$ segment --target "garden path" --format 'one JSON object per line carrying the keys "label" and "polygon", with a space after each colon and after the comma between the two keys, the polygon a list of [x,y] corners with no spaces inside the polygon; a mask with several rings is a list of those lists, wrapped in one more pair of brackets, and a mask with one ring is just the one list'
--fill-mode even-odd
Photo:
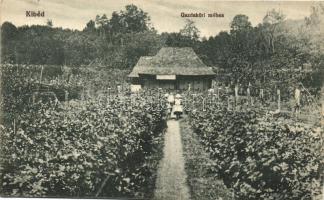
{"label": "garden path", "polygon": [[180,129],[179,125],[179,121],[173,120],[169,120],[167,123],[168,127],[165,135],[164,146],[164,156],[159,165],[157,181],[156,185],[155,198],[157,200],[189,200],[190,198],[189,189],[186,181],[187,177],[184,166],[185,166],[185,163],[183,155],[183,149],[181,141]]}

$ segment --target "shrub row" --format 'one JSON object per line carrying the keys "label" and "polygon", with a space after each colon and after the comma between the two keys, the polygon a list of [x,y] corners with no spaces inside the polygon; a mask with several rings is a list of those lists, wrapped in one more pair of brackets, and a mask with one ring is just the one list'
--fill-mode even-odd
{"label": "shrub row", "polygon": [[[165,120],[165,111],[155,103],[150,103],[144,99],[133,101],[128,97],[124,97],[123,101],[114,100],[102,103],[93,101],[81,102],[75,105],[55,107],[45,104],[33,105],[32,109],[22,115],[21,120],[14,126],[1,126],[1,150],[3,170],[1,176],[2,194],[14,196],[52,196],[75,197],[79,196],[134,197],[145,197],[147,190],[150,190],[155,181],[153,175],[157,166],[152,166],[147,163],[155,155],[163,134],[166,125]],[[120,102],[134,102],[131,104],[125,105]]]}
{"label": "shrub row", "polygon": [[209,107],[204,111],[196,111],[191,114],[191,123],[195,132],[198,134],[205,149],[215,161],[213,172],[217,176],[223,179],[226,186],[233,189],[236,198],[241,199],[310,199],[315,192],[319,192],[320,184],[319,176],[323,165],[323,157],[321,157],[321,141],[319,133],[322,130],[315,130],[300,124],[290,124],[286,121],[280,121],[271,116],[264,116],[260,118],[257,112],[252,110],[242,111],[230,111],[226,109],[217,109]]}

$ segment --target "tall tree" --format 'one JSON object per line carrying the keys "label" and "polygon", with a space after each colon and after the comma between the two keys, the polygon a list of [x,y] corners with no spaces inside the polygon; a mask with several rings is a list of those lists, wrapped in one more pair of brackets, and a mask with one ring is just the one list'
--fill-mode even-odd
{"label": "tall tree", "polygon": [[16,26],[9,22],[4,22],[1,27],[1,46],[0,44],[1,52],[1,56],[0,61],[3,62],[13,62],[16,60],[15,57],[15,44],[17,39],[18,33]]}
{"label": "tall tree", "polygon": [[86,27],[82,30],[85,31],[95,31],[96,27],[95,26],[95,21],[91,20],[88,22],[87,21]]}
{"label": "tall tree", "polygon": [[268,43],[268,47],[271,53],[274,53],[275,51],[275,41],[277,36],[276,33],[281,31],[277,29],[281,28],[280,27],[280,24],[284,21],[285,17],[285,15],[281,12],[274,9],[270,10],[272,11],[268,11],[266,15],[263,19],[263,32],[264,36]]}
{"label": "tall tree", "polygon": [[127,5],[124,10],[120,11],[119,13],[115,12],[113,12],[112,17],[110,20],[110,27],[113,32],[118,33],[122,33],[141,32],[146,31],[150,29],[150,18],[147,13],[143,11],[143,10],[132,4],[131,5]]}
{"label": "tall tree", "polygon": [[199,34],[200,32],[198,28],[196,27],[195,22],[189,19],[186,19],[186,23],[184,27],[181,29],[179,33],[183,36],[195,41],[197,41],[199,38]]}
{"label": "tall tree", "polygon": [[241,31],[245,31],[252,28],[251,22],[249,20],[248,16],[240,14],[235,16],[230,24],[231,28],[231,32]]}

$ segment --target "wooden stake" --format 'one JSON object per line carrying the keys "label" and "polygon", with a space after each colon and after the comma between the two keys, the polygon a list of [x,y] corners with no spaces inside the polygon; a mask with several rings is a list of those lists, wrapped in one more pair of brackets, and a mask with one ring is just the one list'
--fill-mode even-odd
{"label": "wooden stake", "polygon": [[34,104],[36,100],[35,91],[32,95],[32,103]]}
{"label": "wooden stake", "polygon": [[65,102],[68,102],[68,97],[69,93],[66,89],[65,91]]}
{"label": "wooden stake", "polygon": [[203,104],[202,110],[205,111],[205,98],[204,97],[202,102]]}
{"label": "wooden stake", "polygon": [[39,83],[43,82],[42,81],[43,69],[43,65],[41,68],[40,80]]}
{"label": "wooden stake", "polygon": [[247,90],[248,104],[250,107],[251,105],[251,100],[250,97],[251,99],[250,91],[250,87],[248,87]]}
{"label": "wooden stake", "polygon": [[238,93],[239,89],[238,85],[235,85],[235,90],[234,88],[235,92],[235,109],[237,107],[238,101],[238,95],[239,97]]}
{"label": "wooden stake", "polygon": [[281,102],[280,89],[277,89],[278,101],[278,110],[280,113],[281,109],[281,103],[280,100]]}
{"label": "wooden stake", "polygon": [[264,90],[262,89],[260,89],[260,97],[263,102],[264,96]]}
{"label": "wooden stake", "polygon": [[324,129],[324,100],[322,101],[321,112],[321,123]]}
{"label": "wooden stake", "polygon": [[14,130],[14,135],[16,135],[16,122],[15,118],[13,122]]}

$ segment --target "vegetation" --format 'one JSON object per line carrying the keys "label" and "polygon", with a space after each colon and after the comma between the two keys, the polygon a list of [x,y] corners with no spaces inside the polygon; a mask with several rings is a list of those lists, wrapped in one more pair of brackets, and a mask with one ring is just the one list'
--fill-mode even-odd
{"label": "vegetation", "polygon": [[[193,198],[202,199],[209,195],[214,195],[211,190],[217,186],[224,199],[231,199],[228,190],[232,190],[236,199],[309,199],[324,184],[320,182],[320,173],[323,169],[322,144],[318,129],[312,125],[299,123],[288,115],[285,119],[270,115],[263,109],[251,106],[242,98],[243,105],[238,109],[229,107],[234,84],[246,89],[252,83],[251,96],[256,97],[262,87],[266,96],[274,96],[277,88],[283,90],[282,100],[291,100],[294,88],[299,81],[313,94],[318,94],[323,82],[324,41],[322,32],[324,7],[320,2],[312,8],[312,14],[304,20],[294,21],[285,19],[284,13],[272,10],[266,14],[262,23],[253,28],[248,16],[240,14],[234,17],[230,25],[231,30],[209,38],[200,38],[199,31],[193,21],[188,20],[179,32],[158,34],[150,22],[149,14],[134,5],[127,5],[124,10],[112,13],[109,19],[106,15],[98,16],[88,22],[82,31],[52,27],[56,23],[49,19],[46,26],[35,25],[17,27],[8,21],[1,24],[1,71],[0,172],[1,194],[16,196],[86,196],[151,198],[154,187],[157,164],[160,158],[162,137],[165,127],[165,101],[160,102],[161,91],[150,91],[134,95],[126,91],[126,76],[141,56],[152,56],[163,46],[192,47],[204,62],[215,69],[219,75],[219,87],[227,86],[231,91],[224,90],[215,103],[215,95],[201,101],[198,97],[206,95],[186,96],[185,110],[189,113],[189,119],[196,136],[184,137],[186,151],[191,145],[190,140],[195,140],[197,151],[193,159],[187,157],[187,169],[190,173],[207,176],[206,183],[221,179],[228,188],[224,189],[222,183],[208,187],[199,187]],[[52,91],[60,101],[33,101],[34,92]],[[200,172],[195,166],[199,153],[207,152],[204,158],[210,165]],[[198,184],[189,176],[189,184],[193,190]],[[125,88],[121,93],[119,87]]]}
{"label": "vegetation", "polygon": [[209,153],[210,157],[214,160],[213,169],[215,176],[221,178],[226,186],[234,190],[235,198],[242,199],[310,199],[315,193],[319,194],[321,186],[320,178],[323,165],[323,158],[321,152],[322,140],[320,134],[322,130],[303,124],[298,124],[292,119],[277,118],[273,116],[261,114],[258,109],[236,110],[230,110],[224,107],[208,106],[203,112],[201,108],[190,112],[191,125],[199,137],[204,149]]}
{"label": "vegetation", "polygon": [[208,200],[212,199],[219,200],[233,200],[232,193],[224,184],[223,181],[216,177],[212,171],[214,167],[214,161],[210,158],[208,154],[200,143],[199,138],[193,131],[190,126],[187,118],[180,121],[180,126],[184,155],[186,161],[185,166],[186,171],[187,175],[187,181],[191,191],[191,199],[196,200]]}
{"label": "vegetation", "polygon": [[193,21],[188,20],[183,28],[178,33],[166,33],[158,34],[150,22],[149,14],[134,5],[128,5],[121,12],[113,12],[109,19],[106,15],[96,16],[95,20],[90,20],[82,31],[57,28],[50,26],[28,26],[16,27],[9,22],[4,22],[1,27],[2,61],[10,63],[70,65],[74,66],[87,65],[91,63],[99,63],[104,64],[106,68],[130,68],[134,66],[140,56],[154,55],[161,46],[192,46],[206,64],[223,68],[233,73],[233,80],[239,82],[247,75],[247,79],[254,75],[249,72],[255,69],[267,70],[272,69],[298,69],[306,65],[310,65],[312,69],[323,69],[323,33],[320,29],[323,23],[323,5],[319,3],[312,8],[312,14],[304,20],[296,21],[285,19],[284,13],[272,10],[265,14],[264,21],[255,27],[251,25],[248,16],[240,14],[232,19],[230,32],[221,32],[213,37],[200,39],[199,32]]}
{"label": "vegetation", "polygon": [[158,108],[159,104],[147,101],[142,97],[133,100],[129,98],[122,101],[118,98],[111,98],[108,102],[84,101],[80,104],[55,107],[48,104],[39,104],[30,106],[28,111],[22,114],[20,121],[11,126],[1,127],[1,150],[3,171],[2,172],[2,194],[14,196],[71,196],[103,196],[110,197],[114,196],[145,197],[154,189],[155,177],[157,162],[152,164],[152,157],[156,155],[165,126],[165,113],[162,107]]}

